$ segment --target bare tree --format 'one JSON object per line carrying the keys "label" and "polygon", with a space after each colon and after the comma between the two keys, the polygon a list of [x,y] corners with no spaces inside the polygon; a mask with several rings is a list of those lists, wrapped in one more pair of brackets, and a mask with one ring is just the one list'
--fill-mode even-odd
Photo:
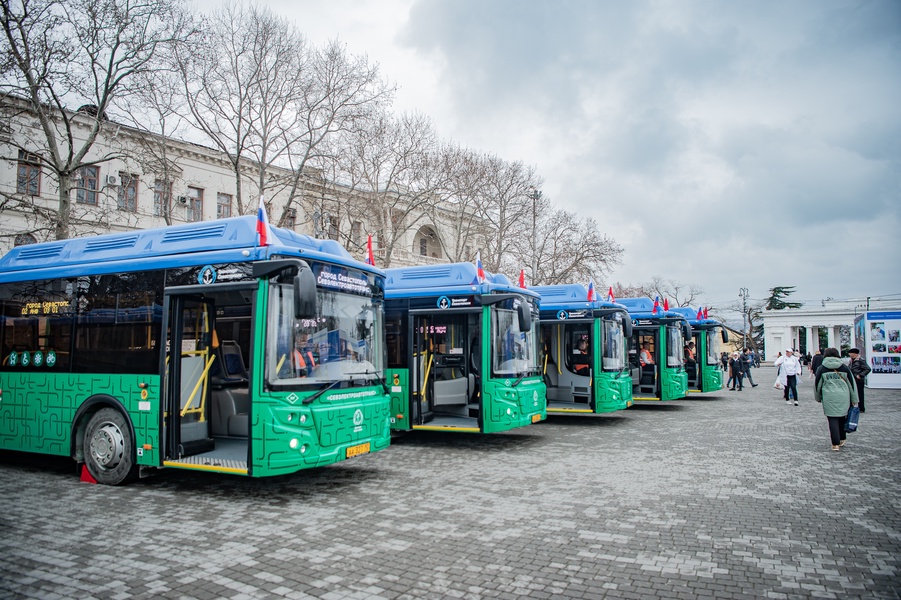
{"label": "bare tree", "polygon": [[357,206],[360,217],[375,224],[378,231],[378,243],[384,266],[390,267],[393,254],[402,235],[427,214],[429,205],[435,201],[435,191],[440,186],[436,180],[434,157],[437,143],[430,121],[421,114],[405,114],[398,117],[383,112],[370,120],[367,127],[359,129],[348,138],[345,171],[353,189],[364,192],[368,202]]}
{"label": "bare tree", "polygon": [[535,250],[538,254],[538,279],[534,284],[559,284],[577,282],[587,282],[597,277],[600,282],[606,273],[620,262],[623,250],[614,240],[601,233],[594,219],[585,219],[563,210],[553,210],[548,217],[541,219]]}
{"label": "bare tree", "polygon": [[[515,261],[523,261],[531,258],[534,251],[532,243],[531,218],[533,211],[538,215],[548,212],[550,207],[546,198],[538,202],[537,209],[529,197],[529,192],[541,183],[532,167],[519,162],[510,163],[495,156],[488,156],[485,160],[486,193],[483,213],[479,216],[490,226],[491,235],[487,238],[482,259],[487,269],[498,272]],[[532,285],[538,283],[537,278],[533,277]]]}
{"label": "bare tree", "polygon": [[674,306],[683,307],[692,306],[697,299],[703,294],[703,290],[699,284],[681,282],[671,279],[665,279],[660,276],[654,276],[649,284],[655,294],[663,298],[672,299]]}
{"label": "bare tree", "polygon": [[[299,118],[286,137],[286,158],[293,175],[288,185],[288,199],[278,223],[283,223],[288,213],[297,207],[304,208],[303,201],[309,175],[307,167],[312,166],[322,170],[339,159],[337,148],[346,148],[348,143],[355,144],[363,135],[362,129],[378,123],[381,115],[392,100],[395,87],[381,78],[377,65],[369,65],[367,57],[347,55],[345,46],[332,40],[324,47],[311,52],[309,63],[309,83],[304,88],[304,93],[296,99],[294,110]],[[346,142],[335,140],[345,136],[356,141]],[[306,218],[310,217],[309,211],[303,210]]]}
{"label": "bare tree", "polygon": [[[100,134],[108,125],[107,115],[118,101],[135,91],[129,86],[137,75],[152,69],[154,59],[184,43],[192,32],[190,15],[185,11],[181,0],[145,0],[138,2],[123,0],[0,0],[0,24],[6,42],[0,62],[0,88],[5,96],[21,107],[21,115],[37,121],[38,136],[13,137],[13,146],[31,157],[56,180],[59,201],[55,207],[31,205],[57,240],[70,237],[73,215],[71,192],[78,184],[79,169],[119,157],[114,150],[100,156],[90,155]],[[82,106],[77,111],[69,106]]]}

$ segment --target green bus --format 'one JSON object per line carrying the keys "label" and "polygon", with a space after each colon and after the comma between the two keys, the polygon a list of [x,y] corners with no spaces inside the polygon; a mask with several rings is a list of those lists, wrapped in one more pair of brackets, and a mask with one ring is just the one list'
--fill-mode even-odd
{"label": "green bus", "polygon": [[720,321],[706,317],[703,310],[696,310],[690,307],[679,307],[672,310],[683,315],[691,326],[692,334],[691,340],[694,344],[693,358],[685,360],[685,368],[689,393],[704,393],[722,390],[724,386],[723,372],[721,368],[721,343],[727,343],[729,339],[725,326]]}
{"label": "green bus", "polygon": [[537,340],[538,294],[515,286],[503,275],[485,273],[469,262],[443,265],[388,269],[385,289],[386,317],[387,373],[391,396],[391,424],[395,431],[424,430],[487,433],[501,432],[540,421],[546,417],[546,389],[539,371]]}
{"label": "green bus", "polygon": [[688,380],[684,365],[684,346],[692,336],[691,328],[682,314],[661,308],[658,299],[642,298],[621,298],[616,301],[628,309],[632,322],[632,333],[629,350],[630,363],[633,376],[633,401],[666,401],[684,398],[688,392]]}
{"label": "green bus", "polygon": [[[353,259],[337,242],[317,240],[265,224],[252,216],[14,247],[0,262],[0,448],[72,457],[99,483],[116,485],[167,467],[262,477],[292,473],[384,449],[390,444],[389,400],[384,382],[384,272]],[[258,224],[270,235],[265,245]]]}
{"label": "green bus", "polygon": [[542,371],[547,386],[548,414],[595,414],[612,412],[625,409],[632,405],[632,380],[628,358],[626,341],[632,334],[632,326],[627,309],[619,304],[601,301],[589,296],[589,290],[578,284],[530,287],[540,295],[540,337],[542,348]]}

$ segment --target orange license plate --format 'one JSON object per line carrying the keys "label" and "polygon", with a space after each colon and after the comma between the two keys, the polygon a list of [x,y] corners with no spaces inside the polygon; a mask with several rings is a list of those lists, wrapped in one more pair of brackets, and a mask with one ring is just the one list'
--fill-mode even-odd
{"label": "orange license plate", "polygon": [[531,419],[532,423],[536,423],[540,421],[541,419],[541,415],[539,414],[534,414]]}
{"label": "orange license plate", "polygon": [[371,446],[369,442],[357,445],[346,448],[346,458],[351,458],[365,454],[370,452]]}

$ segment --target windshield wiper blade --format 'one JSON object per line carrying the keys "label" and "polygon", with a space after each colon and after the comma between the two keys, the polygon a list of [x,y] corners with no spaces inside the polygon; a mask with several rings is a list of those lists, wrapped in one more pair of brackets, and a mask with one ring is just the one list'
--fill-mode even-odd
{"label": "windshield wiper blade", "polygon": [[310,404],[327,391],[335,387],[341,383],[346,380],[337,380],[327,384],[323,386],[312,395],[302,400],[302,404]]}
{"label": "windshield wiper blade", "polygon": [[511,387],[517,387],[520,382],[529,374],[529,370],[525,371],[524,371],[522,375],[518,377],[518,379],[513,383]]}

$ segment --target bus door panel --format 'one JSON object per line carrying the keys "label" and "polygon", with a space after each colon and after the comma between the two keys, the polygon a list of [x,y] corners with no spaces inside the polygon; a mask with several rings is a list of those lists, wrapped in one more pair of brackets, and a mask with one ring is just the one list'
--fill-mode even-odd
{"label": "bus door panel", "polygon": [[[659,328],[647,329],[640,329],[635,328],[631,342],[631,348],[635,349],[635,354],[630,353],[630,360],[634,366],[638,367],[637,373],[638,377],[637,381],[633,378],[633,393],[658,395],[659,389],[659,367],[661,360],[666,358],[665,352],[660,352],[661,346]],[[654,364],[641,364],[640,356],[645,342],[649,345],[650,356],[654,359]],[[637,372],[633,369],[633,374]]]}
{"label": "bus door panel", "polygon": [[431,362],[433,358],[429,348],[428,330],[431,324],[430,320],[427,316],[413,314],[411,318],[412,343],[411,348],[412,355],[411,382],[411,413],[414,424],[422,424],[431,419],[431,410],[429,406],[429,393],[428,379],[430,375]]}
{"label": "bus door panel", "polygon": [[214,351],[214,322],[215,308],[212,301],[193,296],[169,295],[169,338],[167,342],[167,375],[166,392],[167,420],[166,425],[168,441],[167,454],[170,458],[178,458],[208,451],[214,447],[210,429],[210,370],[217,357]]}

